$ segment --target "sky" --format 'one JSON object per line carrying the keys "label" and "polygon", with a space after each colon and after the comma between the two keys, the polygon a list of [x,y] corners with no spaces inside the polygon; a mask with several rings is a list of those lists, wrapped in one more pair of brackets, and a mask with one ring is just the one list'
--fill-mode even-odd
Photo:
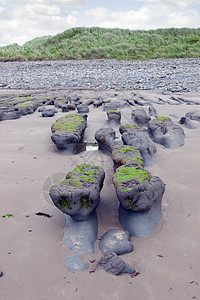
{"label": "sky", "polygon": [[135,30],[140,29],[144,30],[161,28],[179,27],[200,28],[200,0],[124,0],[120,1],[116,0],[103,0],[99,1],[93,0],[0,0],[0,46],[16,43],[20,45],[36,37],[56,34],[64,31],[70,28],[83,26],[90,27],[94,26],[110,28],[126,28]]}

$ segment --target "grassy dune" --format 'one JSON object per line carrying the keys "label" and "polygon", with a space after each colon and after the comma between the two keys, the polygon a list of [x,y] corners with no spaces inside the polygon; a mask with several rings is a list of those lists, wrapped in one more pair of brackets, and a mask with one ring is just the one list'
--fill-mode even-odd
{"label": "grassy dune", "polygon": [[0,60],[18,60],[75,59],[111,58],[132,60],[141,59],[170,58],[195,58],[200,57],[200,28],[196,29],[183,28],[179,29],[175,28],[151,30],[147,31],[123,29],[110,29],[95,27],[90,28],[80,27],[70,29],[54,36],[47,36],[33,39],[22,46],[14,44],[0,48]]}

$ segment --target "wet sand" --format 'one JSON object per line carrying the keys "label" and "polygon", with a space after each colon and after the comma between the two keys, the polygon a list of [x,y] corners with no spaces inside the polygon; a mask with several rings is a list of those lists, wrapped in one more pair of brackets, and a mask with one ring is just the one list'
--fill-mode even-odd
{"label": "wet sand", "polygon": [[[76,165],[85,163],[98,165],[104,168],[106,176],[101,194],[101,200],[97,209],[98,219],[98,239],[109,229],[121,228],[117,216],[118,202],[112,182],[113,164],[110,157],[98,151],[87,151],[71,156],[59,153],[50,138],[51,134],[50,127],[55,120],[65,114],[60,112],[51,118],[42,118],[40,113],[36,112],[32,115],[24,116],[17,120],[4,121],[0,122],[0,134],[1,138],[0,149],[0,166],[1,170],[0,183],[1,188],[0,245],[0,269],[5,273],[0,279],[0,300],[48,300],[63,299],[74,300],[79,299],[83,300],[126,299],[131,297],[137,300],[155,300],[200,299],[200,271],[199,267],[200,237],[198,230],[200,226],[200,207],[199,202],[200,188],[199,181],[200,159],[199,151],[200,147],[200,122],[192,121],[196,128],[191,130],[184,127],[185,135],[185,145],[176,149],[167,149],[160,145],[156,144],[157,152],[154,158],[154,164],[147,168],[152,174],[158,176],[164,181],[166,188],[163,198],[162,213],[162,218],[151,235],[146,238],[131,238],[134,245],[134,252],[121,256],[125,261],[136,268],[140,274],[135,278],[128,275],[114,276],[102,270],[93,271],[97,262],[102,255],[98,247],[99,240],[95,241],[95,253],[84,255],[84,261],[89,263],[89,269],[82,272],[70,272],[66,267],[65,258],[72,255],[63,240],[65,221],[64,214],[54,206],[48,194],[50,187],[64,177],[66,173],[76,167]],[[102,127],[106,127],[106,115],[101,106],[97,109],[90,107],[88,126],[86,130],[84,140],[88,142],[94,142],[94,132]],[[190,110],[200,110],[200,106],[183,104],[179,105],[164,105],[154,104],[158,114],[168,116],[172,114],[180,117]],[[115,91],[101,92],[84,91],[86,97],[109,97]],[[129,123],[131,112],[134,108],[120,109],[122,113],[122,123]],[[157,91],[137,91],[141,96],[154,99],[160,96]],[[184,96],[191,100],[200,101],[200,93],[189,93]],[[120,97],[130,97],[131,90],[118,93]],[[38,212],[48,213],[52,218],[34,215]],[[15,91],[0,90],[1,93],[15,93]],[[6,214],[13,214],[11,218],[1,218]],[[179,118],[171,117],[172,121],[177,122]],[[148,109],[148,105],[141,108]],[[162,97],[167,99],[168,95]]]}

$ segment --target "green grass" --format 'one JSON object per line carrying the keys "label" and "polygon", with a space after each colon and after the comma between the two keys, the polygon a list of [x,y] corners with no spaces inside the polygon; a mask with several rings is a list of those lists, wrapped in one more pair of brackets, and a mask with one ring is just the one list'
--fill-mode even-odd
{"label": "green grass", "polygon": [[14,44],[0,48],[0,60],[38,60],[71,59],[81,59],[114,58],[122,60],[150,59],[163,58],[195,58],[200,57],[200,28],[196,29],[182,28],[178,29],[174,28],[152,30],[144,31],[140,30],[118,29],[110,29],[95,27],[88,28],[84,27],[80,27],[67,30],[54,36],[47,36],[34,39],[21,46]]}

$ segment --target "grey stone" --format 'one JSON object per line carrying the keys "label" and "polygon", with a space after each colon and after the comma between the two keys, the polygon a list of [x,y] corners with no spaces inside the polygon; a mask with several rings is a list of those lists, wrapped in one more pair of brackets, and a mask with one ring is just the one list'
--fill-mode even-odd
{"label": "grey stone", "polygon": [[0,277],[4,276],[3,275],[3,271],[1,269],[0,271]]}
{"label": "grey stone", "polygon": [[86,120],[82,117],[79,115],[74,114],[70,114],[58,119],[51,127],[52,134],[51,138],[54,143],[55,143],[58,149],[64,149],[70,153],[75,153],[77,147],[83,137],[87,124]]}
{"label": "grey stone", "polygon": [[42,111],[42,116],[45,117],[53,117],[55,115],[56,111],[55,109],[44,109],[46,110]]}
{"label": "grey stone", "polygon": [[99,149],[111,156],[112,151],[113,149],[122,145],[123,145],[123,142],[121,140],[117,139],[115,139],[116,135],[116,132],[111,128],[102,128],[95,132],[95,138],[98,143],[99,147]]}
{"label": "grey stone", "polygon": [[105,271],[114,275],[119,275],[125,273],[132,274],[136,272],[135,268],[134,268],[125,262],[119,257],[118,257],[116,253],[109,251],[107,251],[99,261],[97,265],[96,269],[100,268],[105,270]]}
{"label": "grey stone", "polygon": [[195,113],[191,114],[190,119],[192,120],[199,121],[200,123],[200,111],[196,111],[198,112],[193,112]]}
{"label": "grey stone", "polygon": [[181,146],[184,145],[184,139],[185,135],[183,129],[177,124],[173,123],[171,119],[167,117],[159,117],[155,119],[148,122],[148,130],[151,137],[153,141],[162,145],[167,148],[173,149]]}
{"label": "grey stone", "polygon": [[87,220],[89,216],[92,212],[97,206],[99,202],[100,198],[100,192],[103,185],[105,174],[103,169],[99,167],[95,166],[87,165],[80,165],[66,175],[66,179],[60,182],[60,184],[53,186],[50,190],[50,195],[56,207],[66,214],[70,215],[74,219],[80,221]]}
{"label": "grey stone", "polygon": [[84,105],[79,105],[81,106],[77,106],[78,113],[88,113],[89,111],[89,107]]}
{"label": "grey stone", "polygon": [[144,109],[135,109],[137,110],[133,110],[132,113],[132,121],[137,124],[141,126],[146,126],[149,120],[150,122],[151,118],[149,117]]}
{"label": "grey stone", "polygon": [[114,112],[112,109],[111,111],[107,111],[107,114],[109,127],[115,127],[120,124],[121,118],[121,112],[119,111],[114,110]]}
{"label": "grey stone", "polygon": [[0,121],[9,120],[17,119],[20,118],[20,114],[16,111],[12,111],[8,112],[0,112]]}
{"label": "grey stone", "polygon": [[32,101],[25,101],[27,102],[20,103],[15,105],[14,108],[15,111],[19,111],[17,112],[22,116],[34,113],[38,106],[38,104],[36,102]]}
{"label": "grey stone", "polygon": [[157,113],[155,108],[152,106],[150,106],[149,109],[149,115],[155,117],[157,117]]}
{"label": "grey stone", "polygon": [[147,166],[151,165],[153,162],[153,157],[156,152],[156,147],[149,135],[147,130],[143,127],[136,125],[121,125],[119,130],[122,135],[122,139],[125,144],[128,145],[132,146],[138,149],[140,152],[144,160],[144,165]]}
{"label": "grey stone", "polygon": [[185,126],[186,128],[190,129],[194,129],[195,127],[191,120],[185,117],[181,117],[181,118],[178,123]]}
{"label": "grey stone", "polygon": [[99,248],[103,254],[107,251],[111,251],[117,254],[118,255],[120,255],[134,251],[133,250],[133,245],[130,241],[130,233],[126,231],[126,232],[122,230],[118,229],[113,229],[108,231],[103,235],[99,244]]}

